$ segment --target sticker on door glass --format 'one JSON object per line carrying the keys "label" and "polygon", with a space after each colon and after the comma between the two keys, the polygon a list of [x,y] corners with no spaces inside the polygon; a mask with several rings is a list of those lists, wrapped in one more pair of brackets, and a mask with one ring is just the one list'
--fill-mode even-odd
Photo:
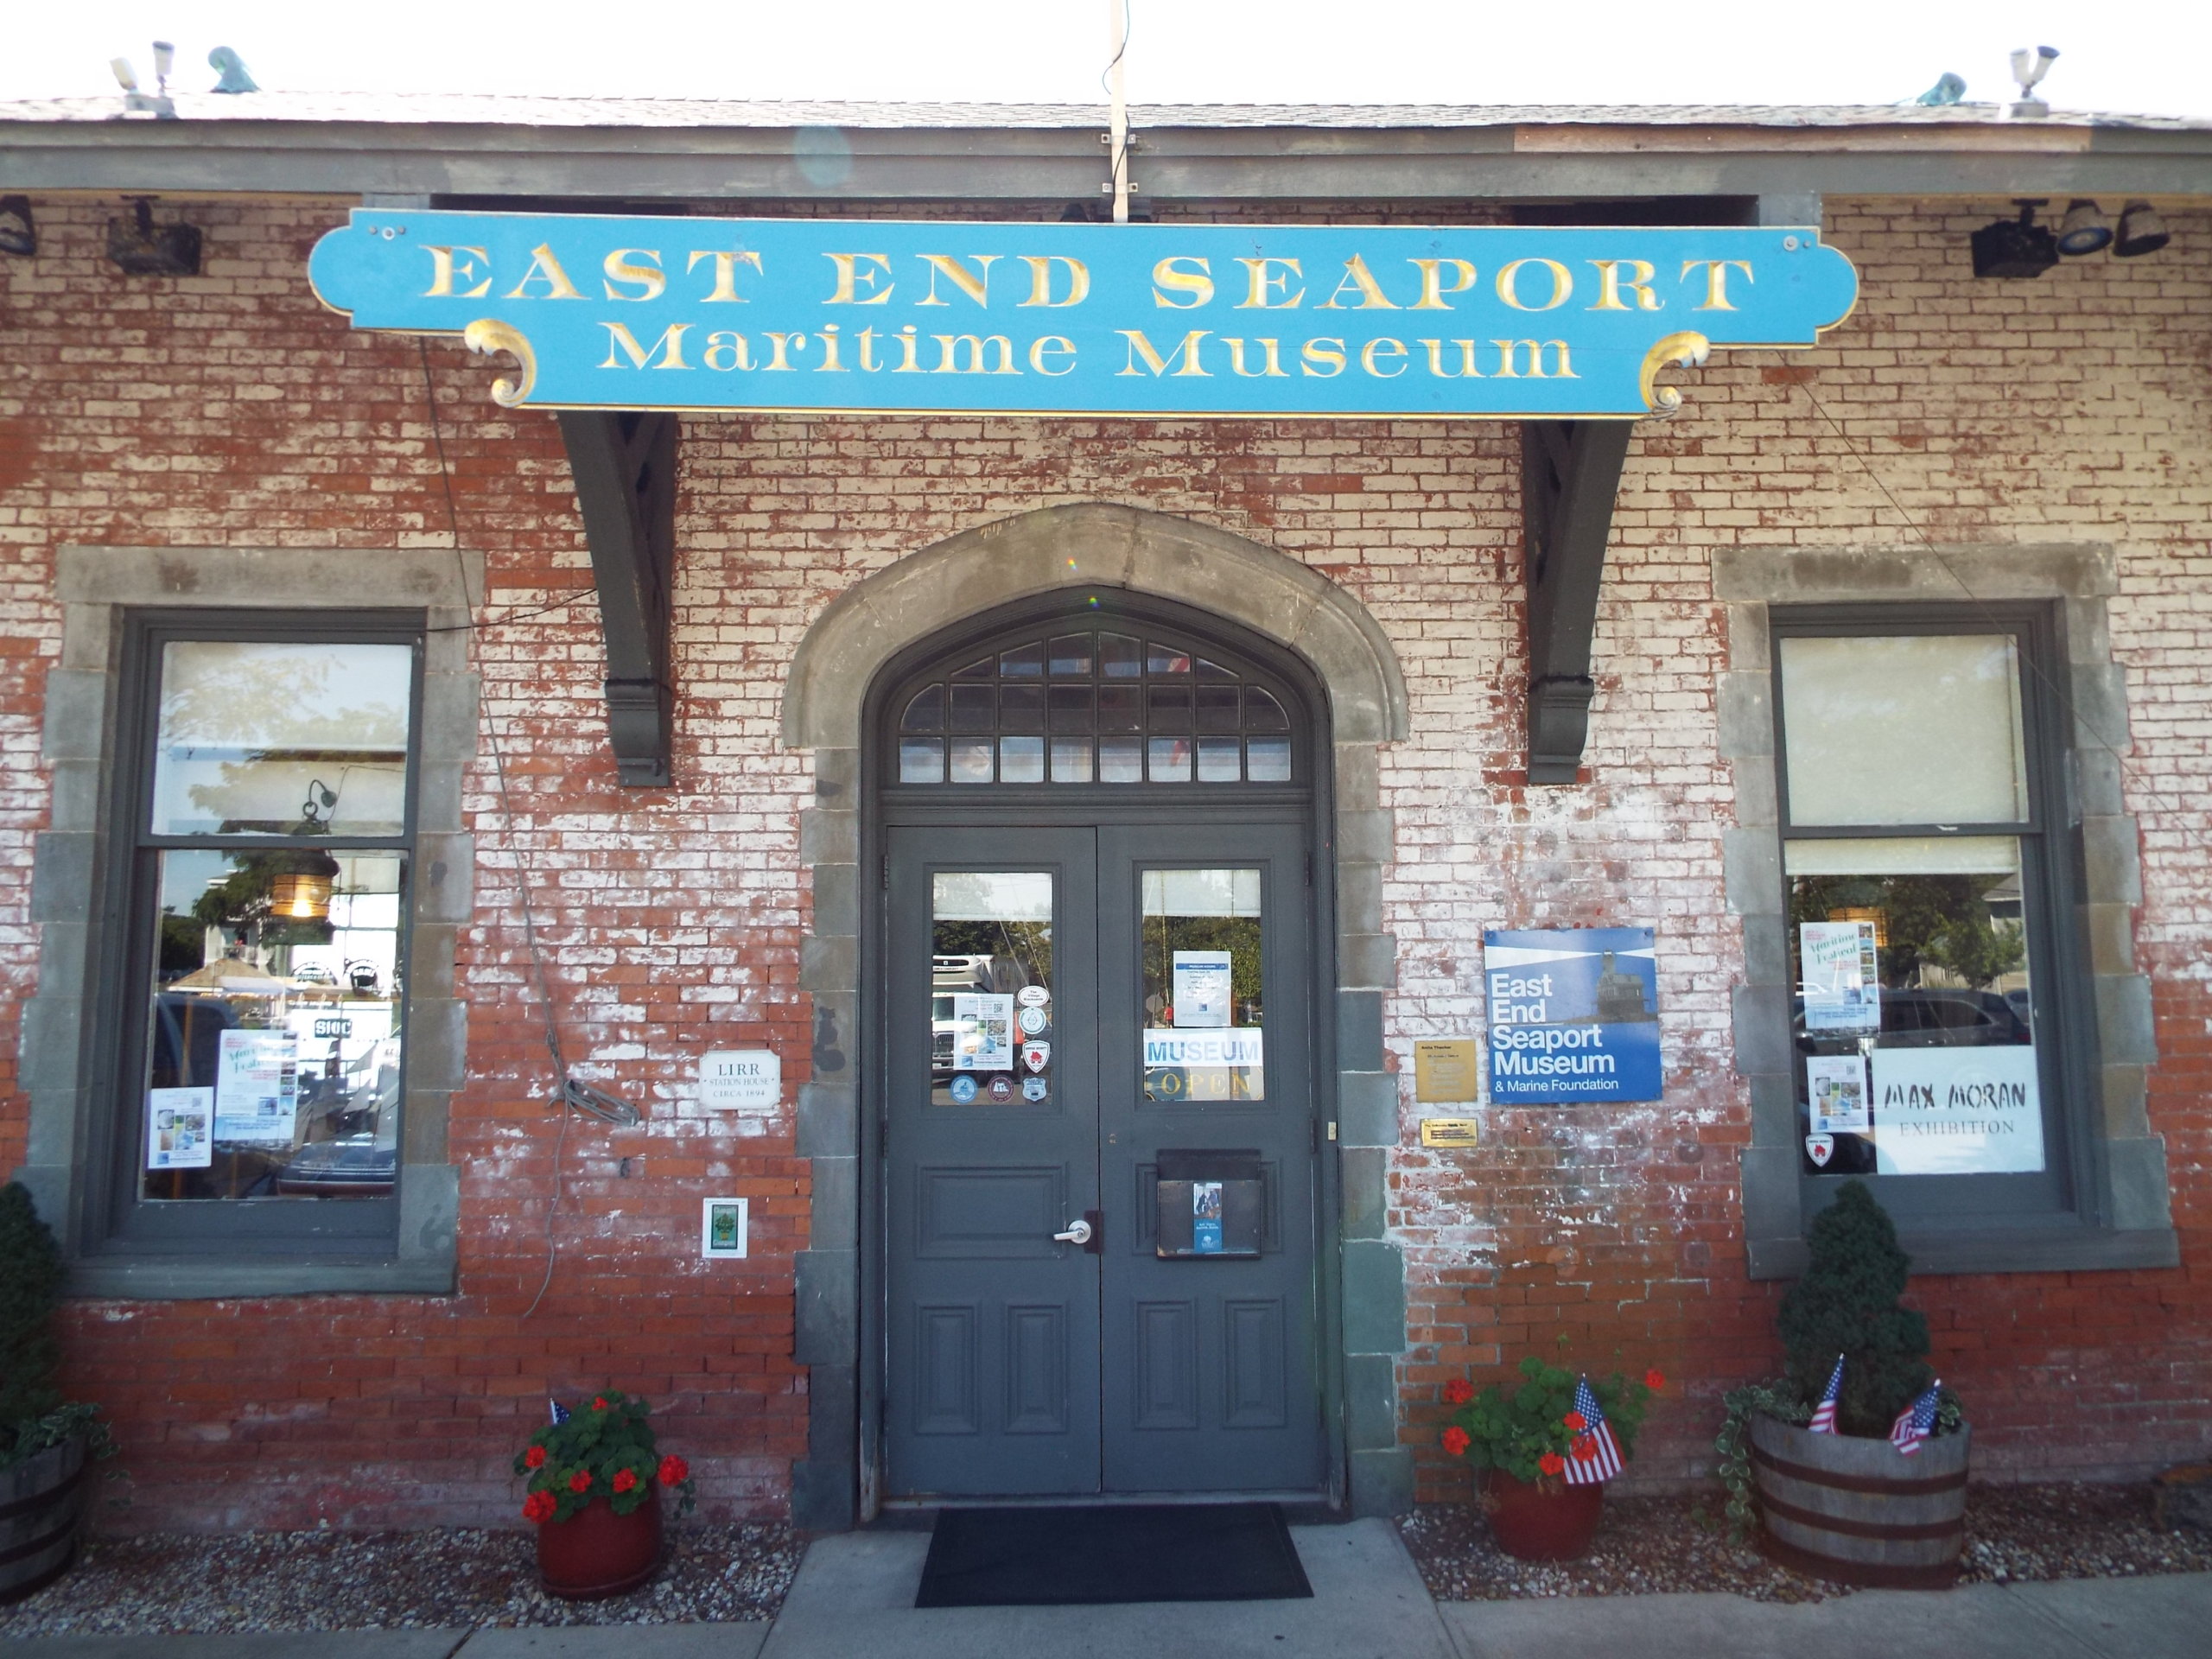
{"label": "sticker on door glass", "polygon": [[1155,1101],[1255,1100],[1264,1098],[1263,1032],[1255,1028],[1190,1033],[1173,1028],[1147,1028],[1142,1033],[1146,1098]]}
{"label": "sticker on door glass", "polygon": [[1220,1029],[1232,1025],[1232,953],[1227,950],[1177,950],[1173,953],[1173,996],[1170,1023],[1177,1029]]}
{"label": "sticker on door glass", "polygon": [[974,994],[953,996],[953,1068],[956,1071],[989,1072],[1011,1071],[1014,1067],[1014,1007],[1012,996]]}
{"label": "sticker on door glass", "polygon": [[1840,1055],[1811,1055],[1805,1059],[1814,1134],[1824,1135],[1842,1133],[1865,1134],[1872,1128],[1865,1058],[1857,1053]]}

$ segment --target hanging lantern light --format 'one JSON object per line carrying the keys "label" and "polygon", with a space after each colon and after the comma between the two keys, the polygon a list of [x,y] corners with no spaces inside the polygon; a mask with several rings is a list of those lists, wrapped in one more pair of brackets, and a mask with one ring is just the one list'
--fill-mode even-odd
{"label": "hanging lantern light", "polygon": [[271,918],[283,921],[324,921],[328,919],[335,880],[340,872],[337,861],[327,855],[308,852],[292,861],[293,867],[276,872],[270,876]]}

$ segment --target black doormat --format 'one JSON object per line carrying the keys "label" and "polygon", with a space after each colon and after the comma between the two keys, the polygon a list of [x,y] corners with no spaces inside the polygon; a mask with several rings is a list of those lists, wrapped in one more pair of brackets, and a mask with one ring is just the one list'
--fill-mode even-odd
{"label": "black doormat", "polygon": [[1280,1506],[1270,1503],[1228,1504],[1116,1506],[1092,1505],[1017,1509],[947,1509],[938,1514],[915,1606],[931,1607],[1308,1599],[1313,1595]]}

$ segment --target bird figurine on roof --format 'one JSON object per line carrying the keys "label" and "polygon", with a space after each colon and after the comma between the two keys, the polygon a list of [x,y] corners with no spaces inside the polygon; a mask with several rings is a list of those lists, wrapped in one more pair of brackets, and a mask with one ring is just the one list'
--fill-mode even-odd
{"label": "bird figurine on roof", "polygon": [[208,64],[219,72],[220,80],[211,91],[218,93],[238,94],[255,92],[261,90],[251,77],[238,54],[228,46],[218,46],[208,54]]}
{"label": "bird figurine on roof", "polygon": [[1941,75],[1935,86],[1910,101],[1913,105],[1942,107],[1955,105],[1961,102],[1966,91],[1966,81],[1955,73],[1947,73]]}

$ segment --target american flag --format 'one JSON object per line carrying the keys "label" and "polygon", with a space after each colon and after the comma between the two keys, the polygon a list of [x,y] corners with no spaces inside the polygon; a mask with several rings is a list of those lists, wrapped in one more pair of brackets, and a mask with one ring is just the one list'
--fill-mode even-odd
{"label": "american flag", "polygon": [[556,1400],[550,1402],[550,1421],[553,1426],[557,1426],[569,1420],[570,1412]]}
{"label": "american flag", "polygon": [[1815,1409],[1808,1427],[1810,1433],[1834,1434],[1838,1432],[1835,1426],[1837,1406],[1844,1372],[1845,1358],[1840,1355],[1821,1400]]}
{"label": "american flag", "polygon": [[1598,1484],[1620,1473],[1624,1463],[1619,1447],[1586,1376],[1578,1378],[1574,1409],[1584,1419],[1585,1427],[1573,1442],[1562,1476],[1567,1484]]}
{"label": "american flag", "polygon": [[1890,1435],[1891,1442],[1902,1455],[1915,1455],[1932,1431],[1937,1416],[1941,1383],[1940,1378],[1935,1381],[1925,1392],[1901,1410],[1892,1425]]}

